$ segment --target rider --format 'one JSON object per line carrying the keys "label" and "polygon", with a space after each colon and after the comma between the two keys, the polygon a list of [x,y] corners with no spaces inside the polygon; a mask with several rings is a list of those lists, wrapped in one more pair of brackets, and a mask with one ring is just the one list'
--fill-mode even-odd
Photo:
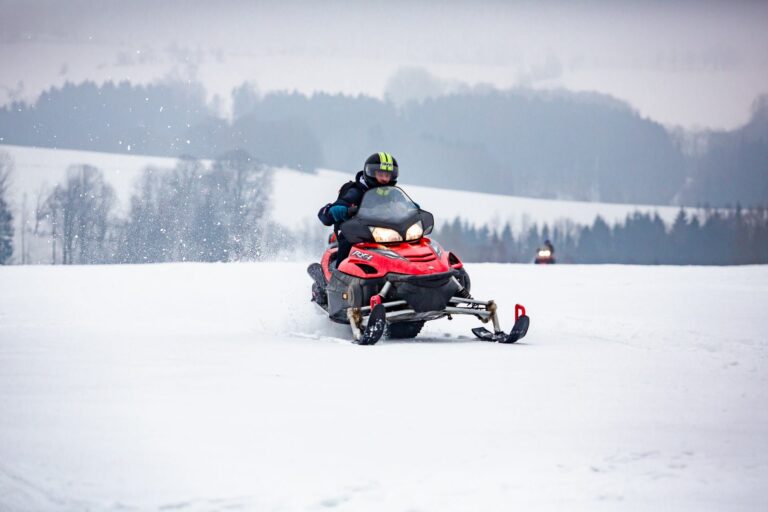
{"label": "rider", "polygon": [[338,249],[336,262],[337,266],[349,255],[352,245],[340,232],[340,224],[349,219],[360,205],[363,195],[370,189],[382,186],[395,186],[398,176],[398,165],[396,160],[391,154],[380,152],[371,155],[365,162],[363,170],[357,173],[354,180],[346,183],[342,186],[335,202],[327,204],[320,209],[318,216],[321,222],[327,226],[333,225],[338,242]]}

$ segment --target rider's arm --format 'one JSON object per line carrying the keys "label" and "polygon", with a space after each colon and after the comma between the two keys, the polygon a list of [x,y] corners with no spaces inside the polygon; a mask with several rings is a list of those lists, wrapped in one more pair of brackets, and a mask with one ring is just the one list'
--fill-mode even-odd
{"label": "rider's arm", "polygon": [[347,190],[342,192],[336,202],[331,205],[329,209],[329,212],[333,217],[336,222],[344,221],[356,213],[356,209],[359,205],[362,198],[361,192],[356,188],[351,187]]}
{"label": "rider's arm", "polygon": [[360,190],[355,187],[350,187],[346,190],[342,191],[337,200],[334,204],[342,205],[348,207],[355,205],[359,205],[362,198]]}
{"label": "rider's arm", "polygon": [[324,225],[329,226],[346,219],[352,214],[348,208],[359,205],[362,195],[358,189],[354,187],[348,187],[347,190],[342,190],[335,202],[327,204],[321,208],[317,216]]}

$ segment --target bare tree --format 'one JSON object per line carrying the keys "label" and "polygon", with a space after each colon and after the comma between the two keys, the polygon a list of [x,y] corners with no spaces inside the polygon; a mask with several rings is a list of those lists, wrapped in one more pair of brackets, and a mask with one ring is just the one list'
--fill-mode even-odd
{"label": "bare tree", "polygon": [[4,152],[0,152],[0,264],[5,264],[10,262],[13,252],[13,239],[14,233],[13,218],[13,214],[7,199],[9,191],[11,176],[13,169],[13,162],[9,155]]}
{"label": "bare tree", "polygon": [[170,171],[151,168],[146,169],[131,200],[131,209],[123,230],[124,234],[120,249],[121,261],[137,263],[171,261],[196,261],[201,259],[196,225],[202,187],[206,172],[202,164],[196,159],[186,157],[180,159],[176,167]]}
{"label": "bare tree", "polygon": [[167,230],[170,247],[169,256],[172,261],[184,261],[200,259],[195,255],[199,253],[198,242],[195,237],[195,207],[201,196],[202,185],[206,170],[200,161],[190,157],[182,157],[178,162],[173,171],[166,175],[163,184],[163,196],[165,204],[161,207],[167,210],[165,230]]}
{"label": "bare tree", "polygon": [[114,189],[106,183],[100,170],[91,166],[84,165],[70,167],[67,173],[66,183],[57,185],[38,211],[38,218],[43,218],[49,225],[54,244],[53,262],[56,263],[56,241],[60,244],[61,260],[63,264],[79,264],[102,263],[111,261],[114,249],[108,246],[108,233],[111,227],[111,214],[115,201]]}
{"label": "bare tree", "polygon": [[272,176],[271,171],[244,151],[236,150],[224,154],[215,161],[212,175],[216,178],[219,207],[221,208],[222,220],[226,225],[229,233],[228,244],[229,260],[256,259],[263,257],[269,246],[264,219],[270,197]]}
{"label": "bare tree", "polygon": [[264,253],[265,242],[264,217],[271,186],[271,172],[244,151],[233,151],[217,159],[209,171],[201,162],[192,158],[181,158],[173,170],[165,171],[150,169],[146,171],[132,200],[130,215],[124,229],[125,234],[122,246],[122,261],[132,262],[181,261],[227,261],[261,257]]}

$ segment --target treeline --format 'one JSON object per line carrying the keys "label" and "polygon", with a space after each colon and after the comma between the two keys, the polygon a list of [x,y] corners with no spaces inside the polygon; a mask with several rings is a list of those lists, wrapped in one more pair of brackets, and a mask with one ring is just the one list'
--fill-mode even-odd
{"label": "treeline", "polygon": [[682,191],[680,196],[681,200],[691,204],[699,204],[734,205],[738,203],[749,205],[765,204],[768,199],[768,96],[763,96],[754,103],[752,117],[746,125],[734,131],[705,133],[694,139],[693,143],[704,147],[688,158],[686,174],[691,177]]}
{"label": "treeline", "polygon": [[[48,242],[49,257],[41,261],[58,264],[142,263],[191,261],[218,262],[266,259],[288,251],[311,258],[322,253],[326,231],[318,225],[305,227],[301,232],[273,224],[269,217],[272,170],[240,149],[219,156],[207,165],[192,157],[181,157],[173,169],[146,169],[136,186],[127,212],[116,212],[116,194],[99,169],[85,164],[69,168],[66,180],[37,197],[33,218],[25,221],[26,209],[22,213],[22,247],[15,252],[17,262],[24,262],[24,235]],[[554,244],[558,263],[602,263],[724,265],[768,263],[768,208],[735,209],[731,210],[710,209],[692,216],[681,210],[670,227],[656,214],[635,213],[610,227],[600,216],[589,227],[563,222],[553,225],[531,226],[516,234],[508,223],[500,230],[478,227],[457,219],[442,225],[433,236],[467,262],[530,262],[546,238]],[[13,162],[0,151],[0,265],[13,261],[13,213],[6,198]]]}
{"label": "treeline", "polygon": [[610,226],[599,216],[590,227],[563,223],[554,227],[533,225],[516,237],[508,224],[498,233],[485,226],[479,228],[457,219],[438,230],[434,236],[447,248],[457,253],[466,262],[531,262],[546,239],[554,244],[556,261],[563,263],[598,263],[696,265],[731,265],[768,263],[768,209],[760,208],[746,211],[739,208],[729,212],[710,210],[699,216],[689,216],[681,209],[672,225],[668,227],[657,214],[652,215],[637,212],[627,217],[624,222]]}
{"label": "treeline", "polygon": [[[172,83],[134,85],[128,82],[96,84],[91,81],[78,84],[67,83],[60,87],[53,87],[41,95],[33,105],[15,101],[0,110],[0,139],[6,144],[23,145],[177,157],[183,154],[199,154],[187,141],[190,128],[206,121],[213,114],[206,102],[205,90],[200,84]],[[212,158],[232,148],[224,148],[213,155],[204,155]]]}
{"label": "treeline", "polygon": [[247,82],[232,91],[233,117],[225,120],[207,100],[203,85],[192,83],[162,83],[143,85],[86,82],[49,89],[32,104],[16,102],[0,108],[0,139],[2,143],[176,157],[186,153],[209,158],[240,147],[267,164],[311,171],[320,167],[351,171],[359,169],[366,155],[383,149],[396,155],[411,184],[537,197],[626,203],[731,206],[738,202],[748,206],[764,204],[768,191],[768,96],[756,100],[750,123],[732,132],[672,133],[659,124],[642,117],[627,104],[601,94],[552,91],[477,89],[399,105],[365,96],[286,93],[260,94]]}
{"label": "treeline", "polygon": [[[659,124],[641,117],[626,104],[604,95],[526,90],[475,90],[399,105],[365,96],[283,93],[261,95],[247,84],[233,90],[234,118],[224,120],[207,102],[201,85],[168,83],[143,85],[85,83],[49,89],[34,104],[14,103],[0,109],[0,139],[5,143],[177,157],[184,152],[208,158],[239,147],[268,164],[308,170],[323,167],[351,171],[360,169],[367,154],[382,150],[395,154],[409,183],[459,189],[539,197],[618,202],[668,204],[679,196],[685,182],[685,157],[676,140]],[[718,195],[712,194],[710,203],[717,204]]]}
{"label": "treeline", "polygon": [[115,214],[115,194],[99,169],[85,165],[69,168],[65,182],[58,185],[47,196],[39,200],[35,212],[34,234],[50,239],[51,263],[58,264],[142,263],[181,261],[219,261],[258,260],[268,256],[272,246],[265,241],[273,240],[287,245],[286,235],[272,226],[266,216],[271,188],[271,171],[244,151],[232,151],[216,158],[210,167],[191,157],[180,158],[174,169],[146,169],[131,199],[130,209],[124,217]]}

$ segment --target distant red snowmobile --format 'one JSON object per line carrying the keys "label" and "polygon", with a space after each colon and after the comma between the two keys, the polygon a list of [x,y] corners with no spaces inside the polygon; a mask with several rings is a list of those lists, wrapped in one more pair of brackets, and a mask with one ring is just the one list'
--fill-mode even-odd
{"label": "distant red snowmobile", "polygon": [[538,249],[537,254],[535,258],[534,263],[539,264],[554,264],[555,262],[554,254],[548,249],[544,247]]}
{"label": "distant red snowmobile", "polygon": [[313,279],[313,300],[328,313],[330,320],[350,324],[354,341],[363,345],[374,345],[385,332],[391,338],[414,338],[427,321],[460,314],[475,316],[484,323],[492,322],[494,332],[480,326],[471,330],[479,339],[504,343],[514,343],[526,335],[530,321],[522,305],[515,306],[515,324],[508,335],[500,329],[496,302],[473,299],[470,293],[470,279],[457,255],[443,249],[437,242],[424,236],[430,233],[434,225],[433,214],[420,209],[399,187],[377,187],[366,192],[355,215],[340,226],[341,232],[353,245],[350,256],[337,267],[335,259],[337,250],[333,236],[320,262],[311,264],[307,271]]}

